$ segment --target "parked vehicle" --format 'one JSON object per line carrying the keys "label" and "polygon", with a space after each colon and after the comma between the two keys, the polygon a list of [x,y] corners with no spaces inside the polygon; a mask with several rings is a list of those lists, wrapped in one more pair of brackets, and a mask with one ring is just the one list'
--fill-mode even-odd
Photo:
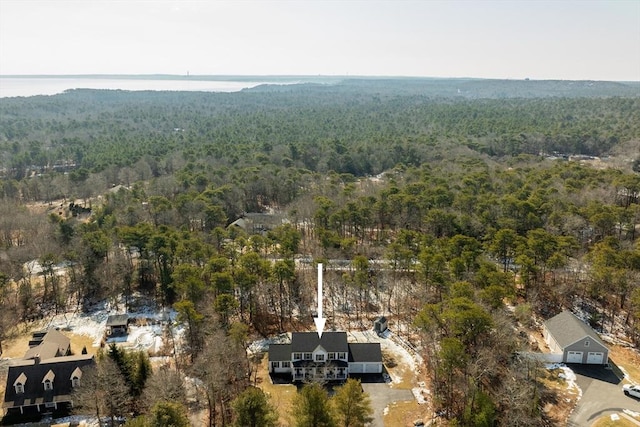
{"label": "parked vehicle", "polygon": [[635,385],[625,384],[622,389],[625,395],[634,397],[640,399],[640,385]]}

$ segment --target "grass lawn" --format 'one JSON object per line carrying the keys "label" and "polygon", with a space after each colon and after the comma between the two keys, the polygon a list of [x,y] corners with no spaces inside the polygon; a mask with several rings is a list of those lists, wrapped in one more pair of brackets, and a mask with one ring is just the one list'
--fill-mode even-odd
{"label": "grass lawn", "polygon": [[[11,339],[3,343],[3,349],[5,350],[2,356],[4,358],[22,358],[28,349],[28,342],[31,338],[32,332],[38,329],[34,329]],[[71,351],[75,354],[81,354],[83,347],[86,347],[89,354],[94,354],[97,350],[92,347],[94,339],[95,338],[84,335],[78,335],[68,331],[61,330],[61,333],[66,336],[71,340]]]}
{"label": "grass lawn", "polygon": [[408,365],[402,357],[386,348],[383,352],[383,362],[387,371],[393,380],[391,384],[391,388],[410,390],[418,385],[418,382],[421,381],[418,374],[412,365]]}
{"label": "grass lawn", "polygon": [[388,406],[388,411],[384,416],[383,421],[385,427],[390,427],[413,426],[413,421],[420,419],[426,423],[430,418],[431,414],[427,405],[419,405],[416,400],[396,402]]}
{"label": "grass lawn", "polygon": [[293,425],[291,417],[291,413],[294,396],[298,393],[295,386],[290,384],[272,384],[268,372],[268,358],[264,356],[259,368],[257,379],[257,386],[261,388],[270,398],[270,402],[276,409],[279,415],[279,422],[282,427],[288,427]]}
{"label": "grass lawn", "polygon": [[610,357],[617,365],[625,370],[630,377],[631,382],[636,383],[640,383],[640,355],[637,350],[612,344],[610,347]]}
{"label": "grass lawn", "polygon": [[610,415],[608,415],[598,419],[595,423],[593,423],[591,427],[636,427],[636,424],[621,416],[619,420],[612,420]]}

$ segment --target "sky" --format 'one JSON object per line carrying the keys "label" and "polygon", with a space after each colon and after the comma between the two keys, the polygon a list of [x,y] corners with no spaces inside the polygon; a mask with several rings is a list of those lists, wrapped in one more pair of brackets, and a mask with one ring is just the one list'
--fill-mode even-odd
{"label": "sky", "polygon": [[0,75],[23,74],[140,74],[217,75],[337,75],[507,78],[640,81],[640,0],[528,1],[436,1],[358,1],[336,0],[261,1],[91,0],[72,1],[52,0],[0,0]]}

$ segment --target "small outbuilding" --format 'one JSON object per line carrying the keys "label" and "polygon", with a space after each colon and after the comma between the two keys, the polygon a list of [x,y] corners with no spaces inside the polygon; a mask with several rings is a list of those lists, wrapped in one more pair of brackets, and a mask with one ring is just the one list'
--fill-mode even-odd
{"label": "small outbuilding", "polygon": [[382,316],[381,316],[374,321],[374,331],[379,334],[380,334],[387,330],[388,328],[388,321],[386,317]]}
{"label": "small outbuilding", "polygon": [[118,315],[111,315],[107,318],[106,327],[106,332],[107,336],[123,335],[127,335],[129,331],[128,328],[129,322],[129,318],[127,314],[120,314]]}
{"label": "small outbuilding", "polygon": [[562,353],[562,362],[566,363],[589,364],[598,364],[603,365],[608,363],[608,349],[603,341],[599,338],[597,333],[587,324],[578,318],[569,311],[564,311],[545,322],[543,332],[544,338],[552,353]]}

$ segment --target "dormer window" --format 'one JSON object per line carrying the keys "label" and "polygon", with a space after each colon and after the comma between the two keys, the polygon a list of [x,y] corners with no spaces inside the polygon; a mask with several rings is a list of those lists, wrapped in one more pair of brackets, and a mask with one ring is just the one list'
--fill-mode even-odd
{"label": "dormer window", "polygon": [[24,388],[27,378],[23,371],[13,384],[17,394],[23,394],[24,392]]}
{"label": "dormer window", "polygon": [[82,376],[82,371],[79,369],[81,368],[77,368],[72,372],[71,377],[72,387],[75,388],[79,386],[80,384],[80,380]]}
{"label": "dormer window", "polygon": [[55,375],[52,370],[49,370],[45,376],[44,377],[42,382],[44,387],[45,392],[46,391],[53,390],[53,383],[55,376]]}

